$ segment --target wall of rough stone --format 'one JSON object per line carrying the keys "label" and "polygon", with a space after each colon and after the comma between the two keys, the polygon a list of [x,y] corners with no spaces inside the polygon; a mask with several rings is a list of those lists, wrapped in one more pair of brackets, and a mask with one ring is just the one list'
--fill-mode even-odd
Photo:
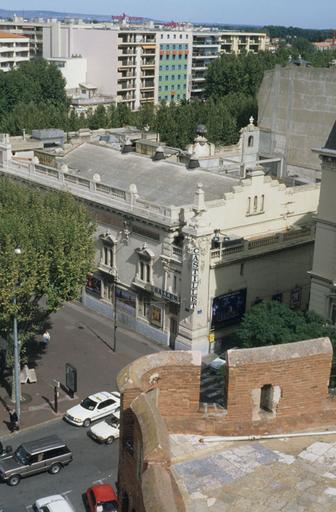
{"label": "wall of rough stone", "polygon": [[273,151],[284,156],[289,164],[320,170],[319,157],[311,152],[311,147],[323,147],[327,139],[336,118],[336,68],[307,68],[290,65],[285,67],[278,66],[274,69],[266,72],[258,94],[258,124],[260,128],[272,130],[274,133],[272,137]]}

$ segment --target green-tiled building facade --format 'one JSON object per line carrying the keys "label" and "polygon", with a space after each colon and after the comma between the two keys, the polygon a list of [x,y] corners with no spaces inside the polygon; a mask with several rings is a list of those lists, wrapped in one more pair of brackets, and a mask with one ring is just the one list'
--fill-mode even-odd
{"label": "green-tiled building facade", "polygon": [[178,102],[186,98],[187,92],[188,60],[189,49],[188,44],[176,42],[177,43],[160,44],[159,80],[158,93],[158,98],[159,102],[164,101],[169,102],[173,101]]}

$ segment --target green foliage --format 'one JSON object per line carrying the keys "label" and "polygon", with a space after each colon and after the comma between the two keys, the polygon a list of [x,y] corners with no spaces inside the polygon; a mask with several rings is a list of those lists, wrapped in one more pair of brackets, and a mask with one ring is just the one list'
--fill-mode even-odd
{"label": "green foliage", "polygon": [[[46,312],[54,311],[64,302],[77,298],[85,282],[87,273],[91,270],[94,254],[93,235],[94,227],[86,210],[69,194],[54,192],[42,192],[1,178],[0,183],[0,335],[7,340],[12,330],[13,315],[17,315],[21,341],[26,342],[39,330],[43,314],[41,300],[46,301]],[[14,251],[16,247],[21,247],[22,255],[16,255]],[[17,305],[12,304],[15,293]]]}
{"label": "green foliage", "polygon": [[336,349],[336,331],[334,327],[330,325],[320,316],[312,312],[303,313],[292,310],[286,305],[275,301],[256,304],[250,311],[246,313],[239,328],[236,333],[237,341],[243,348],[247,348],[286,343],[321,337],[329,337]]}
{"label": "green foliage", "polygon": [[67,121],[68,101],[65,92],[65,80],[57,67],[42,59],[23,63],[19,68],[5,73],[0,70],[0,131],[12,134],[20,134],[23,128],[29,131],[35,128],[56,127],[64,127]]}
{"label": "green foliage", "polygon": [[262,31],[266,31],[271,38],[283,38],[288,40],[292,40],[294,38],[303,38],[307,40],[312,42],[317,41],[322,41],[333,36],[333,31],[331,30],[305,29],[297,27],[273,26],[271,25],[263,27]]}

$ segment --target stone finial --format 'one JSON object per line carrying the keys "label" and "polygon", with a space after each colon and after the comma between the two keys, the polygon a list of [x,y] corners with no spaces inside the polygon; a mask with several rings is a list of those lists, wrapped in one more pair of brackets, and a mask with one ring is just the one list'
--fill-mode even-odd
{"label": "stone finial", "polygon": [[250,125],[254,125],[254,118],[252,115],[249,119],[249,123]]}
{"label": "stone finial", "polygon": [[130,184],[129,188],[129,192],[134,195],[137,195],[138,197],[138,193],[136,184],[132,183],[133,184]]}
{"label": "stone finial", "polygon": [[196,193],[195,191],[194,200],[194,209],[196,213],[200,213],[207,210],[206,209],[205,200],[205,196],[202,183],[198,183]]}

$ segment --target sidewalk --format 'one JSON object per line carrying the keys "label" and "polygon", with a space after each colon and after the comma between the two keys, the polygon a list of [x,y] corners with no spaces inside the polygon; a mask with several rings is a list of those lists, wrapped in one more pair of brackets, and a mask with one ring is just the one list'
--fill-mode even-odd
{"label": "sidewalk", "polygon": [[[165,349],[138,334],[118,327],[117,334],[117,353],[112,352],[112,340],[113,326],[111,320],[107,319],[77,303],[72,303],[64,306],[61,310],[50,317],[50,331],[51,339],[46,349],[41,348],[40,344],[36,344],[36,360],[29,362],[29,367],[35,367],[37,378],[37,383],[29,384],[22,384],[21,391],[26,400],[21,403],[21,430],[50,420],[62,417],[63,413],[82,398],[88,395],[101,390],[111,391],[116,389],[116,376],[122,368],[137,358],[150,353]],[[53,411],[55,379],[65,384],[65,363],[69,363],[77,368],[78,390],[74,400],[67,396],[65,392],[60,389],[60,394],[58,402],[58,415]],[[6,389],[0,386],[0,436],[8,434],[8,408],[13,406]]]}

